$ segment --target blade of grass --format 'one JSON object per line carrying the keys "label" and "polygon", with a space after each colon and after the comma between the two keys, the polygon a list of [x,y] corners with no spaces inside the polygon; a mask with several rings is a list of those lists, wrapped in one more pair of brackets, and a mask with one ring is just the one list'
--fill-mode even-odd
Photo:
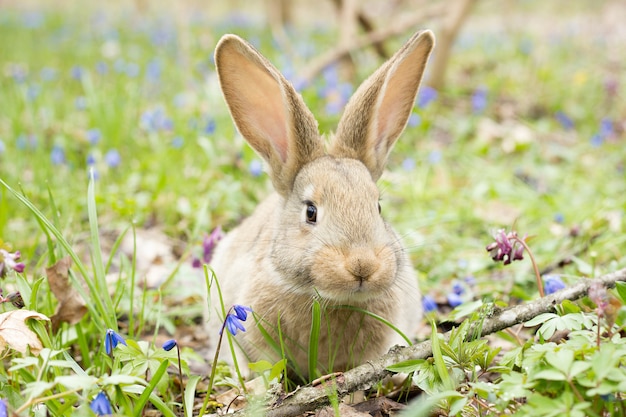
{"label": "blade of grass", "polygon": [[148,400],[150,399],[152,403],[160,409],[154,402],[151,397],[154,389],[161,379],[165,373],[169,365],[169,360],[164,360],[156,371],[153,375],[151,380],[137,400],[135,404],[135,417],[139,417],[142,416],[144,407]]}
{"label": "blade of grass", "polygon": [[318,348],[319,346],[319,339],[321,323],[321,307],[318,300],[314,300],[312,307],[312,321],[309,339],[308,356],[308,364],[309,380],[317,379]]}

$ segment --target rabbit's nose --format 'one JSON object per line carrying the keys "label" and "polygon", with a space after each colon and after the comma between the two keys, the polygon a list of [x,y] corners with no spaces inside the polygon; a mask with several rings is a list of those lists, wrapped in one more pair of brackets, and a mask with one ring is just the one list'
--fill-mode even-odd
{"label": "rabbit's nose", "polygon": [[357,249],[353,249],[347,259],[346,268],[358,281],[367,281],[380,267],[380,262],[371,249],[363,248],[359,248]]}

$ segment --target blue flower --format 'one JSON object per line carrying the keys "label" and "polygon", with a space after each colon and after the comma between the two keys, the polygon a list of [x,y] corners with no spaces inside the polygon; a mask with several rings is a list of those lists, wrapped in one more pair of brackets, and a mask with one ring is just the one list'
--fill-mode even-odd
{"label": "blue flower", "polygon": [[453,292],[448,294],[447,299],[450,306],[454,308],[462,304],[463,302],[460,296]]}
{"label": "blue flower", "polygon": [[256,159],[252,161],[251,161],[249,166],[249,170],[250,174],[254,177],[258,177],[262,174],[263,170],[263,166],[260,160]]}
{"label": "blue flower", "polygon": [[99,61],[100,62],[96,63],[96,71],[101,75],[108,73],[108,65],[105,63],[107,62]]}
{"label": "blue flower", "polygon": [[148,64],[146,68],[146,77],[151,80],[153,81],[157,81],[160,79],[161,75],[161,63],[156,59],[152,59]]}
{"label": "blue flower", "polygon": [[6,403],[4,399],[0,399],[0,417],[6,417],[8,416],[8,412]]}
{"label": "blue flower", "polygon": [[174,339],[170,339],[163,343],[162,347],[165,351],[169,351],[173,349],[173,348],[177,346],[177,341]]}
{"label": "blue flower", "polygon": [[488,103],[487,94],[487,89],[483,87],[478,87],[474,92],[471,98],[472,108],[475,113],[482,113],[486,108]]}
{"label": "blue flower", "polygon": [[115,168],[119,166],[121,162],[121,158],[119,152],[115,149],[110,149],[105,155],[104,159],[108,166],[112,168]]}
{"label": "blue flower", "polygon": [[574,127],[574,123],[572,119],[563,112],[562,111],[558,111],[554,114],[556,119],[565,130],[572,130]]}
{"label": "blue flower", "polygon": [[227,329],[233,336],[236,335],[239,330],[243,332],[245,331],[245,326],[244,328],[243,324],[239,318],[232,314],[228,314],[226,318],[225,323]]}
{"label": "blue flower", "polygon": [[108,355],[111,355],[113,349],[119,344],[127,345],[124,338],[113,330],[112,329],[108,329],[105,336],[105,350]]}
{"label": "blue flower", "polygon": [[178,149],[182,148],[184,144],[184,139],[180,136],[175,136],[170,143],[170,144],[173,148]]}
{"label": "blue flower", "polygon": [[454,283],[452,289],[453,292],[458,295],[462,295],[465,291],[464,285],[457,281],[455,282]]}
{"label": "blue flower", "polygon": [[431,102],[435,101],[438,95],[437,91],[433,88],[428,86],[423,86],[420,91],[417,97],[417,104],[419,108],[424,108],[430,104]]}
{"label": "blue flower", "polygon": [[547,295],[554,293],[565,288],[566,286],[558,275],[548,275],[544,277],[545,283],[544,288],[546,296]]}
{"label": "blue flower", "polygon": [[66,160],[65,157],[65,153],[62,147],[55,145],[52,150],[50,155],[51,161],[54,165],[60,165],[64,164]]}
{"label": "blue flower", "polygon": [[248,312],[252,311],[250,307],[239,305],[235,305],[230,308],[225,320],[224,324],[220,331],[220,335],[225,327],[234,337],[239,331],[245,332],[245,328],[243,323],[247,318]]}
{"label": "blue flower", "polygon": [[428,295],[424,295],[422,298],[422,303],[424,312],[428,313],[434,311],[436,311],[438,308],[437,304],[433,297],[432,297]]}
{"label": "blue flower", "polygon": [[237,304],[233,306],[233,310],[235,311],[235,316],[242,321],[246,321],[248,312],[252,311],[250,307]]}
{"label": "blue flower", "polygon": [[87,140],[89,141],[91,145],[96,145],[100,140],[102,135],[100,129],[96,128],[92,128],[92,129],[87,130],[86,135]]}
{"label": "blue flower", "polygon": [[416,113],[411,113],[411,114],[409,117],[407,124],[410,127],[416,127],[420,125],[421,123],[421,117]]}
{"label": "blue flower", "polygon": [[214,132],[216,128],[216,124],[214,119],[209,119],[206,124],[203,130],[205,134],[209,135],[213,133],[215,133]]}
{"label": "blue flower", "polygon": [[561,213],[556,213],[553,218],[556,223],[562,224],[564,221],[564,215]]}
{"label": "blue flower", "polygon": [[81,66],[77,65],[76,65],[71,68],[71,77],[76,80],[80,80],[83,76],[83,69]]}
{"label": "blue flower", "polygon": [[107,397],[104,392],[100,392],[92,401],[90,405],[91,410],[98,416],[111,415],[113,414],[112,408],[110,403]]}
{"label": "blue flower", "polygon": [[414,159],[412,158],[405,158],[402,163],[402,165],[403,169],[407,171],[411,171],[415,168],[416,164]]}

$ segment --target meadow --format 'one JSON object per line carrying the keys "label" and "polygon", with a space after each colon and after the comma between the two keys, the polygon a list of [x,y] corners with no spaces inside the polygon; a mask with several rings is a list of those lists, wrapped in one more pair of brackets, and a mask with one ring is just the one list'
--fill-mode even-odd
{"label": "meadow", "polygon": [[[236,373],[220,366],[209,379],[212,352],[206,351],[206,340],[219,334],[206,334],[201,322],[202,297],[209,270],[212,230],[230,230],[248,215],[271,188],[260,160],[235,131],[219,89],[211,53],[223,33],[236,33],[250,41],[294,83],[317,118],[321,132],[332,132],[352,91],[382,62],[369,48],[352,53],[357,72],[349,79],[338,64],[329,66],[309,83],[300,78],[309,62],[336,43],[337,27],[320,17],[287,29],[289,49],[275,39],[259,13],[190,3],[168,9],[151,2],[104,6],[64,2],[57,6],[36,3],[0,5],[0,256],[1,312],[30,311],[13,325],[30,347],[15,348],[16,335],[0,320],[0,404],[16,415],[93,415],[95,404],[109,404],[118,415],[192,415],[218,407],[210,396],[241,385]],[[626,267],[626,85],[626,33],[620,23],[626,12],[618,1],[576,2],[564,12],[559,5],[532,1],[515,4],[503,15],[489,2],[478,3],[455,41],[443,90],[428,87],[428,74],[407,127],[390,156],[387,170],[380,181],[382,211],[403,237],[417,271],[429,316],[444,331],[465,316],[480,322],[492,307],[514,306],[538,299],[540,294],[530,256],[506,266],[493,260],[485,247],[513,230],[530,248],[547,293]],[[528,326],[469,342],[465,325],[428,360],[412,361],[394,369],[414,373],[413,383],[430,396],[441,415],[497,415],[506,411],[524,415],[624,415],[626,348],[624,337],[626,289],[618,284],[616,291],[600,289],[577,302],[565,302]],[[186,394],[181,396],[176,352],[160,347],[173,338],[181,352]],[[409,32],[387,42],[392,51],[410,36]],[[431,328],[426,320],[417,340],[431,339]],[[409,407],[406,415],[424,415],[420,403]]]}

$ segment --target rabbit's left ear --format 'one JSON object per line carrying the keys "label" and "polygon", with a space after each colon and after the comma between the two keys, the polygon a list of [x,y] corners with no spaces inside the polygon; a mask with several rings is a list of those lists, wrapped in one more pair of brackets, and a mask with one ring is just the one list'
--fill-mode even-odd
{"label": "rabbit's left ear", "polygon": [[329,153],[334,156],[358,159],[366,165],[375,181],[381,176],[387,159],[388,154],[405,127],[413,107],[426,64],[434,45],[434,36],[431,31],[423,31],[414,34],[401,49],[362,84],[350,100],[339,123],[335,139],[331,145]]}

